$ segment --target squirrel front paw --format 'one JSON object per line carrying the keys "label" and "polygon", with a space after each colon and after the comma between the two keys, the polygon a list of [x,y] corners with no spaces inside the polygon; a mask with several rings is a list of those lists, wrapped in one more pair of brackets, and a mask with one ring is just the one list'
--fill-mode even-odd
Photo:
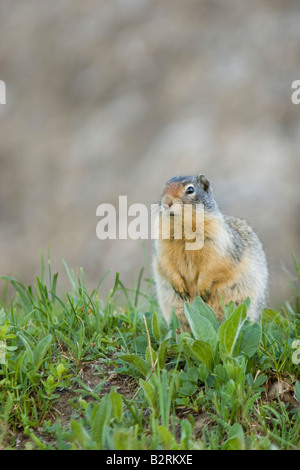
{"label": "squirrel front paw", "polygon": [[190,293],[185,290],[181,291],[173,287],[173,288],[175,292],[181,299],[182,300],[186,302],[188,302],[190,298]]}
{"label": "squirrel front paw", "polygon": [[199,291],[199,296],[204,300],[202,301],[207,302],[211,296],[211,291],[209,289],[205,289],[200,292]]}

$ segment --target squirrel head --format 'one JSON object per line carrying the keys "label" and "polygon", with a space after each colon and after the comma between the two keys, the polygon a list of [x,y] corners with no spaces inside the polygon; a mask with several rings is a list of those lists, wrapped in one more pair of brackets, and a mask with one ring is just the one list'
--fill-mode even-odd
{"label": "squirrel head", "polygon": [[201,174],[202,175],[190,176],[174,177],[167,182],[165,186],[161,200],[161,205],[166,211],[171,211],[173,205],[191,204],[195,206],[198,204],[203,204],[204,210],[213,212],[218,210],[217,205],[214,199],[210,182],[205,176]]}

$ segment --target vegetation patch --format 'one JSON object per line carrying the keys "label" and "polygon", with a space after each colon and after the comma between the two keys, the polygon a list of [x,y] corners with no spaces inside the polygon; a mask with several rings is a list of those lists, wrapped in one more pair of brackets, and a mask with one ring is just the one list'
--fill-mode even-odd
{"label": "vegetation patch", "polygon": [[192,305],[186,304],[185,311],[191,330],[182,332],[176,316],[172,317],[169,326],[164,320],[156,303],[152,280],[148,280],[142,290],[142,270],[136,288],[126,289],[117,275],[107,299],[100,296],[101,283],[91,292],[86,288],[83,270],[76,275],[66,267],[72,287],[65,296],[58,295],[57,285],[58,273],[53,274],[49,259],[46,269],[43,256],[41,274],[32,286],[26,286],[21,280],[6,276],[1,278],[14,288],[14,295],[9,303],[3,298],[0,311],[0,448],[5,449],[99,449],[121,450],[144,449],[188,450],[199,449],[281,449],[292,450],[300,448],[300,361],[299,266],[294,258],[297,277],[292,284],[296,299],[293,306],[287,301],[281,311],[263,310],[260,323],[253,323],[247,316],[250,299],[238,306],[232,303],[224,307],[224,319],[220,325],[212,309],[198,297]]}

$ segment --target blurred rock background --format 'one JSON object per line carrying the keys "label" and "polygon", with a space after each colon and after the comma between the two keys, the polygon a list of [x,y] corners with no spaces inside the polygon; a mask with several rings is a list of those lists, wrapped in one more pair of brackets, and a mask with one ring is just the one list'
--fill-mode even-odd
{"label": "blurred rock background", "polygon": [[280,302],[291,293],[282,264],[292,271],[291,248],[300,257],[300,213],[299,190],[300,107],[291,103],[291,83],[300,77],[300,5],[298,0],[124,0],[26,0],[0,0],[0,79],[5,81],[7,89],[7,105],[0,105],[0,274],[18,274],[28,283],[34,282],[36,273],[40,273],[40,249],[46,257],[49,245],[54,270],[60,272],[61,280],[69,290],[62,259],[74,270],[80,266],[84,268],[88,285],[93,289],[108,269],[113,269],[105,285],[112,288],[115,271],[119,271],[122,280],[128,287],[151,258],[151,243],[131,240],[99,240],[96,236],[96,207],[105,202],[117,205],[119,195],[128,195],[128,204],[139,202],[149,205],[158,201],[164,182],[174,175],[204,173],[212,182],[216,198],[224,213],[246,218],[259,234],[265,246],[271,270],[271,303]]}

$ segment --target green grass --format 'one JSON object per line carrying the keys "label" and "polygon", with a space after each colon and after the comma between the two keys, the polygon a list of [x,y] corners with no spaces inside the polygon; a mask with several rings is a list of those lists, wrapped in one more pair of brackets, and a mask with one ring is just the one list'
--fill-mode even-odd
{"label": "green grass", "polygon": [[14,295],[10,302],[4,299],[7,289],[4,285],[0,311],[0,449],[26,448],[31,449],[164,449],[168,450],[219,449],[277,449],[292,450],[300,448],[300,348],[300,327],[299,302],[300,269],[294,256],[296,281],[291,284],[296,299],[293,304],[286,302],[281,312],[265,309],[259,324],[253,324],[247,318],[248,299],[240,306],[229,305],[225,310],[225,319],[219,327],[213,312],[198,298],[192,306],[186,306],[186,314],[192,331],[180,333],[177,317],[173,316],[168,326],[163,319],[155,299],[153,281],[144,279],[142,270],[135,288],[126,290],[117,273],[107,299],[100,296],[102,279],[92,292],[86,288],[83,270],[77,276],[66,267],[72,287],[65,296],[59,295],[57,287],[58,275],[52,273],[50,260],[46,266],[43,256],[41,274],[32,286],[26,286],[21,280],[2,275],[2,280],[13,287]]}

